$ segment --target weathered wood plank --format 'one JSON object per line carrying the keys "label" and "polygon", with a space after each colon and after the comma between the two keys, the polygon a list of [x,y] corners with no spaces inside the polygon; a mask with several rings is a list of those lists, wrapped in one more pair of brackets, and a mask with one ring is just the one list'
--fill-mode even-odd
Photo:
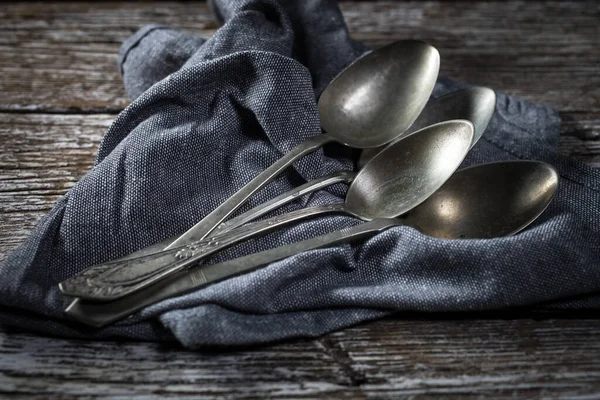
{"label": "weathered wood plank", "polygon": [[313,341],[298,341],[255,349],[233,350],[218,353],[182,351],[174,347],[145,343],[93,342],[38,337],[26,333],[0,332],[0,394],[10,392],[31,399],[46,398],[59,395],[63,398],[86,396],[97,398],[170,398],[179,396],[245,398],[313,398],[319,396],[341,398],[388,397],[446,394],[462,398],[517,397],[592,396],[600,391],[600,364],[597,357],[600,353],[600,319],[504,320],[500,319],[454,320],[417,320],[409,318],[403,319],[392,318],[337,332]]}
{"label": "weathered wood plank", "polygon": [[9,250],[22,242],[41,216],[50,210],[55,201],[79,180],[92,167],[97,147],[108,126],[114,120],[114,115],[69,115],[0,113],[0,227],[0,260],[4,259]]}
{"label": "weathered wood plank", "polygon": [[381,391],[387,395],[452,394],[459,397],[494,396],[542,396],[558,390],[566,397],[584,392],[593,393],[598,390],[600,383],[600,365],[588,356],[600,352],[600,342],[586,342],[600,330],[599,320],[547,320],[543,321],[523,320],[477,320],[448,321],[408,321],[392,320],[380,322],[376,328],[369,325],[335,333],[327,337],[347,354],[351,362],[353,372],[364,380],[362,388],[371,392]]}
{"label": "weathered wood plank", "polygon": [[[442,56],[442,74],[466,81],[483,85],[531,100],[547,103],[564,111],[600,111],[600,76],[597,72],[600,56],[596,49],[600,33],[598,21],[598,7],[592,3],[511,1],[483,2],[388,2],[343,2],[341,6],[353,37],[372,45],[380,45],[399,38],[418,38],[428,41],[440,49]],[[0,110],[20,110],[117,112],[128,103],[115,62],[120,43],[141,26],[152,23],[165,24],[204,36],[210,36],[217,27],[204,3],[179,3],[169,4],[144,2],[135,4],[103,3],[92,6],[82,3],[59,3],[37,8],[26,4],[4,4],[0,6],[0,49],[4,56],[0,60]]]}
{"label": "weathered wood plank", "polygon": [[561,125],[561,134],[559,146],[559,151],[563,154],[589,164],[595,167],[600,167],[600,113],[561,113],[562,124]]}
{"label": "weathered wood plank", "polygon": [[21,3],[0,5],[0,50],[5,56],[0,61],[0,71],[4,77],[0,82],[0,109],[8,110],[83,111],[117,113],[129,103],[122,85],[116,62],[120,43],[142,26],[151,23],[174,25],[202,36],[210,36],[218,26],[213,19],[205,3],[199,2],[190,4],[146,3],[131,4],[117,3],[97,3],[93,5],[81,3],[59,3],[36,7]]}

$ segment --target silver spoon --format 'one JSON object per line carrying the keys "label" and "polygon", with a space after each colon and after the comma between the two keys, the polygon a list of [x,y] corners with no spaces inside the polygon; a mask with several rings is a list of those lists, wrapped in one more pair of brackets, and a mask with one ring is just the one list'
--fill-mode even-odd
{"label": "silver spoon", "polygon": [[433,47],[421,41],[408,40],[395,42],[380,48],[358,59],[338,75],[323,92],[318,103],[318,107],[322,128],[327,133],[310,138],[303,142],[257,176],[193,227],[168,246],[170,248],[193,242],[204,238],[253,194],[302,157],[317,150],[328,143],[335,142],[361,149],[381,146],[391,141],[408,129],[420,114],[432,91],[438,74],[440,61],[439,52]]}
{"label": "silver spoon", "polygon": [[[480,139],[488,124],[494,112],[496,103],[496,96],[494,90],[484,87],[473,87],[456,91],[437,98],[427,103],[421,114],[409,129],[392,142],[399,140],[408,135],[427,126],[443,121],[455,119],[465,119],[470,121],[474,124],[475,130],[472,146]],[[358,162],[358,167],[361,168],[374,156],[384,149],[385,146],[363,150]]]}
{"label": "silver spoon", "polygon": [[70,318],[95,327],[101,327],[130,315],[136,311],[162,300],[181,295],[207,285],[289,257],[302,252],[349,242],[355,240],[369,237],[391,227],[406,225],[415,227],[425,234],[441,238],[453,239],[464,238],[489,238],[509,235],[519,232],[535,220],[547,207],[554,195],[558,184],[558,175],[554,168],[547,164],[533,161],[505,161],[471,167],[457,172],[432,196],[411,211],[405,219],[378,219],[324,235],[212,265],[205,265],[190,271],[181,271],[163,281],[121,299],[106,303],[84,301],[74,302],[65,311]]}
{"label": "silver spoon", "polygon": [[[409,130],[393,141],[393,143],[423,128],[445,120],[456,119],[463,119],[471,121],[474,126],[474,136],[471,148],[479,140],[486,128],[495,110],[496,98],[494,90],[483,87],[474,87],[447,94],[429,102]],[[342,171],[323,178],[316,179],[281,195],[254,208],[236,217],[221,223],[208,237],[213,237],[243,225],[301,196],[340,182],[349,183],[354,179],[357,173],[346,171]],[[374,156],[385,148],[385,146],[374,149],[363,150],[359,163],[360,169]],[[164,243],[163,248],[168,244]]]}
{"label": "silver spoon", "polygon": [[[474,87],[450,93],[428,102],[418,118],[406,132],[392,142],[393,143],[412,133],[429,125],[451,119],[463,119],[471,121],[474,125],[475,131],[472,146],[479,140],[486,128],[495,110],[496,96],[493,90],[483,87]],[[243,225],[302,196],[324,188],[337,183],[350,183],[358,172],[341,171],[325,177],[315,179],[274,198],[236,217],[222,223],[206,237],[214,237]],[[168,247],[178,237],[172,237],[119,259],[121,260],[138,257],[160,251]],[[371,158],[385,148],[384,146],[376,148],[363,150],[357,166],[361,169]]]}
{"label": "silver spoon", "polygon": [[123,297],[178,271],[219,250],[256,235],[268,232],[289,223],[327,213],[342,213],[368,221],[377,218],[389,218],[402,215],[428,198],[450,177],[463,160],[471,144],[474,130],[472,122],[464,120],[454,120],[433,125],[416,132],[382,151],[361,170],[348,189],[345,202],[302,209],[268,220],[252,223],[225,234],[189,245],[137,258],[100,264],[86,269],[81,273],[62,282],[59,286],[63,294],[101,301],[108,301]]}
{"label": "silver spoon", "polygon": [[242,205],[253,194],[275,178],[300,158],[317,150],[328,143],[335,142],[361,149],[382,146],[392,141],[410,127],[424,108],[433,90],[438,73],[440,61],[439,52],[433,47],[421,41],[407,40],[395,42],[375,50],[358,59],[341,72],[326,88],[319,99],[318,106],[322,129],[327,133],[306,140],[258,175],[195,225],[179,237],[171,238],[120,258],[120,260],[134,258],[191,243],[206,238],[224,220]]}

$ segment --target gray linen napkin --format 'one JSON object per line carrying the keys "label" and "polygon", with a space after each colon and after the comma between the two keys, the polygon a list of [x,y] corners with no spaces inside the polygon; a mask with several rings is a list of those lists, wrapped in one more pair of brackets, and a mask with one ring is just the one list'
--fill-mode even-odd
{"label": "gray linen napkin", "polygon": [[[150,340],[179,340],[184,346],[254,344],[294,337],[310,337],[398,311],[469,311],[544,304],[557,308],[599,307],[600,277],[600,171],[556,154],[560,121],[555,110],[499,94],[495,114],[481,141],[471,151],[463,166],[506,159],[533,159],[548,162],[558,169],[562,178],[556,198],[545,213],[528,229],[513,237],[484,240],[438,240],[406,227],[393,228],[365,242],[306,252],[250,273],[147,308],[129,319],[104,329],[90,329],[64,319],[62,311],[69,302],[57,291],[57,283],[91,265],[113,259],[185,231],[259,172],[304,139],[321,133],[316,100],[331,78],[367,49],[351,40],[335,1],[221,0],[212,7],[225,24],[207,41],[164,26],[146,26],[123,44],[119,63],[132,103],[114,121],[101,144],[94,168],[55,205],[25,242],[0,266],[0,322],[56,334],[83,337],[117,336]],[[357,152],[333,146],[304,158],[273,184],[256,194],[241,212],[305,181],[342,169],[351,169]],[[350,217],[329,216],[298,224],[235,247],[212,258],[212,262],[312,237],[358,223]],[[302,207],[342,201],[346,186],[338,185],[278,210],[284,212]],[[467,85],[442,78],[435,87],[434,98]]]}

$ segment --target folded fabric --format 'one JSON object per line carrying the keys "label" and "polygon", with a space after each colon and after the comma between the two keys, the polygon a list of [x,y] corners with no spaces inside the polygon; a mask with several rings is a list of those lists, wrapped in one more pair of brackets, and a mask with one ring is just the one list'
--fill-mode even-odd
{"label": "folded fabric", "polygon": [[[311,337],[397,311],[470,311],[545,304],[555,308],[600,307],[600,171],[557,154],[560,119],[550,108],[498,94],[495,113],[482,139],[471,151],[462,166],[507,159],[532,159],[548,162],[557,168],[562,178],[554,202],[531,227],[512,237],[483,240],[439,240],[407,227],[395,227],[364,242],[302,253],[252,272],[149,307],[130,318],[104,329],[92,329],[64,319],[63,311],[70,300],[60,294],[56,284],[91,265],[117,258],[185,231],[280,156],[305,139],[322,133],[315,101],[332,78],[367,49],[351,39],[335,1],[220,0],[211,5],[224,24],[208,41],[162,26],[146,26],[123,44],[119,62],[127,91],[133,101],[113,122],[100,146],[95,166],[46,215],[23,245],[13,252],[0,268],[0,322],[56,334],[81,337],[116,336],[148,340],[177,340],[186,346],[252,344],[294,337]],[[240,213],[301,183],[335,171],[352,169],[358,152],[332,145],[303,159],[273,183],[252,197]],[[297,241],[359,223],[351,217],[329,216],[300,223],[242,244],[210,258],[209,263]],[[346,186],[337,185],[277,210],[282,213],[303,207],[342,201]],[[433,97],[468,86],[448,79],[439,79]]]}

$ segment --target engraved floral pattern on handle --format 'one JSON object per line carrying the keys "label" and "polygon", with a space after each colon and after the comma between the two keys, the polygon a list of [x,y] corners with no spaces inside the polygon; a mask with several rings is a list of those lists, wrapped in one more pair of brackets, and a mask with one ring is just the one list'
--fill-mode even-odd
{"label": "engraved floral pattern on handle", "polygon": [[[230,232],[214,238],[207,239],[183,246],[137,258],[102,264],[91,267],[86,271],[60,284],[61,291],[65,294],[94,300],[105,301],[117,299],[140,289],[160,279],[195,263],[202,258],[243,240],[272,230],[286,224],[321,214],[346,211],[343,203],[339,203],[302,209],[280,216],[269,219],[248,224]],[[97,288],[111,286],[112,290],[102,290]]]}

